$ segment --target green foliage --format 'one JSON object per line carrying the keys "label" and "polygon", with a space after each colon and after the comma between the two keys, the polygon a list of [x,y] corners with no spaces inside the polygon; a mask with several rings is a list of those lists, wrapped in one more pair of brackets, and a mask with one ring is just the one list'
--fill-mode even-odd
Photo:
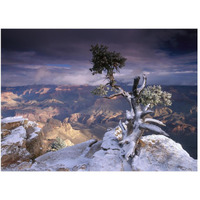
{"label": "green foliage", "polygon": [[[107,84],[103,85],[102,84],[96,88],[92,91],[92,94],[102,96],[104,97],[108,95],[110,91],[118,92],[117,89],[118,87],[115,80],[114,75],[115,72],[119,72],[119,68],[120,69],[125,66],[125,64],[126,58],[122,57],[120,53],[113,52],[109,51],[107,46],[101,45],[95,44],[97,45],[92,45],[90,51],[91,51],[93,56],[92,59],[93,66],[90,70],[94,76],[96,74],[101,74],[106,71],[106,77],[109,81]],[[171,99],[171,94],[166,92],[162,91],[161,86],[150,86],[146,88],[145,88],[141,94],[138,100],[138,103],[140,103],[144,105],[150,104],[151,108],[152,107],[156,105],[162,105],[169,106],[172,104]]]}
{"label": "green foliage", "polygon": [[172,96],[171,93],[170,93],[163,91],[160,85],[156,86],[155,85],[153,86],[149,86],[142,91],[140,98],[140,102],[144,105],[150,104],[151,107],[153,107],[157,105],[161,105],[170,106],[172,104],[171,99]]}
{"label": "green foliage", "polygon": [[90,92],[94,95],[97,95],[103,97],[105,97],[108,93],[109,92],[114,92],[112,91],[117,92],[117,89],[116,89],[112,87],[110,87],[106,85],[101,84],[92,91]]}
{"label": "green foliage", "polygon": [[57,151],[57,150],[65,148],[66,146],[65,142],[59,137],[57,137],[55,141],[51,144],[50,151]]}
{"label": "green foliage", "polygon": [[100,85],[91,92],[92,94],[102,96],[106,96],[109,90],[109,88],[104,85],[100,84],[102,85]]}
{"label": "green foliage", "polygon": [[102,74],[103,71],[107,72],[107,77],[108,79],[110,74],[112,76],[115,71],[117,71],[125,65],[126,58],[122,57],[120,53],[108,51],[108,47],[103,45],[101,45],[95,44],[97,45],[92,45],[90,51],[91,51],[93,56],[92,58],[93,68],[90,68],[90,72],[91,71],[93,75],[98,74]]}

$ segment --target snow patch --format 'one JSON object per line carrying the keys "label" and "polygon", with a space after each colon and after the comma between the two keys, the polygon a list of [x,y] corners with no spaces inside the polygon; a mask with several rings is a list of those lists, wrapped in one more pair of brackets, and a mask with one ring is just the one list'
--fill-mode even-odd
{"label": "snow patch", "polygon": [[19,142],[21,146],[23,142],[23,141],[26,137],[26,131],[23,126],[20,126],[12,130],[10,135],[8,135],[4,138],[2,142],[2,146],[5,145],[11,145]]}
{"label": "snow patch", "polygon": [[37,135],[34,131],[33,133],[31,133],[29,140],[34,139],[32,138],[38,137],[38,133]]}
{"label": "snow patch", "polygon": [[40,132],[41,128],[38,127],[34,127],[34,132],[36,133]]}
{"label": "snow patch", "polygon": [[1,123],[7,123],[20,122],[24,122],[24,120],[29,120],[26,118],[21,117],[23,116],[18,116],[14,117],[8,117],[1,120]]}

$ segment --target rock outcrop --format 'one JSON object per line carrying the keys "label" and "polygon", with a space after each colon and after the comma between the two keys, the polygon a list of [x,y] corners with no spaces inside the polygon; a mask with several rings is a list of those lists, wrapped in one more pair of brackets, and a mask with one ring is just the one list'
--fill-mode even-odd
{"label": "rock outcrop", "polygon": [[41,130],[41,138],[42,142],[43,152],[44,153],[48,150],[51,143],[57,138],[61,138],[67,146],[72,146],[72,145],[87,141],[88,140],[94,137],[90,134],[85,134],[78,130],[73,129],[73,128],[70,123],[66,122],[68,121],[66,120],[63,122],[60,121],[55,119],[49,119],[45,125]]}
{"label": "rock outcrop", "polygon": [[35,158],[48,152],[53,150],[51,145],[58,139],[64,142],[65,146],[72,146],[79,143],[89,140],[91,138],[96,138],[91,135],[87,133],[84,134],[78,130],[73,129],[70,123],[64,122],[54,119],[49,119],[45,126],[41,129],[39,128],[37,123],[29,120],[21,116],[17,116],[15,117],[8,117],[1,120],[1,164],[2,170],[14,170],[23,169],[31,165]]}
{"label": "rock outcrop", "polygon": [[132,169],[135,171],[196,171],[197,169],[197,160],[191,158],[189,154],[184,150],[180,144],[175,142],[169,138],[166,137],[161,135],[150,135],[142,138],[142,143],[138,149],[138,155],[135,156],[132,161]]}
{"label": "rock outcrop", "polygon": [[91,150],[92,145],[98,141],[94,140],[89,140],[89,141],[72,146],[59,150],[55,152],[49,152],[37,158],[35,163],[31,166],[31,168],[26,170],[33,171],[72,171],[87,170],[89,161],[90,161],[92,155]]}
{"label": "rock outcrop", "polygon": [[34,171],[197,171],[197,160],[191,158],[187,152],[182,148],[180,144],[176,143],[171,139],[164,136],[156,135],[142,136],[139,147],[137,148],[137,152],[133,159],[127,161],[123,156],[123,151],[119,144],[116,135],[120,135],[116,132],[116,128],[105,133],[105,135],[102,141],[98,141],[93,139],[76,145],[59,150],[55,152],[49,152],[43,155],[36,158],[35,163],[23,170]]}
{"label": "rock outcrop", "polygon": [[12,168],[16,169],[16,167],[19,167],[19,169],[23,169],[22,163],[26,163],[26,167],[30,165],[34,159],[40,155],[41,155],[41,145],[39,137],[40,128],[38,128],[36,123],[28,120],[28,119],[21,117],[7,117],[9,118],[2,119],[1,122],[1,129],[2,127],[1,136],[1,164],[2,170]]}

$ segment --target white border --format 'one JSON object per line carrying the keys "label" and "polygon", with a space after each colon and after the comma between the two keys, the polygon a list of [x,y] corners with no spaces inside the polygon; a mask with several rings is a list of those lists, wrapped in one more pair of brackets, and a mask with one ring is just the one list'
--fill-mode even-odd
{"label": "white border", "polygon": [[[75,0],[71,1],[57,0],[58,1],[32,0],[1,0],[0,7],[0,24],[1,28],[199,28],[199,8],[197,0],[184,1],[170,0],[166,1],[154,0],[142,0],[138,1],[128,0],[121,1],[117,0],[103,0],[99,1],[89,0]],[[199,193],[199,181],[200,179],[199,172],[160,172],[156,173],[152,172],[88,172],[78,173],[72,172],[68,173],[64,172],[0,172],[0,195],[5,199],[48,199],[100,199],[155,199],[168,199],[198,199]]]}

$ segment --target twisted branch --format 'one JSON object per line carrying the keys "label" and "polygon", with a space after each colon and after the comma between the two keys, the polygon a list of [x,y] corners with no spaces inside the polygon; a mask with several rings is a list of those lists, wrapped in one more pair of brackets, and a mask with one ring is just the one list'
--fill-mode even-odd
{"label": "twisted branch", "polygon": [[140,88],[137,89],[137,90],[138,95],[142,94],[141,93],[144,89],[146,85],[147,79],[146,75],[144,73],[143,76],[143,82]]}

